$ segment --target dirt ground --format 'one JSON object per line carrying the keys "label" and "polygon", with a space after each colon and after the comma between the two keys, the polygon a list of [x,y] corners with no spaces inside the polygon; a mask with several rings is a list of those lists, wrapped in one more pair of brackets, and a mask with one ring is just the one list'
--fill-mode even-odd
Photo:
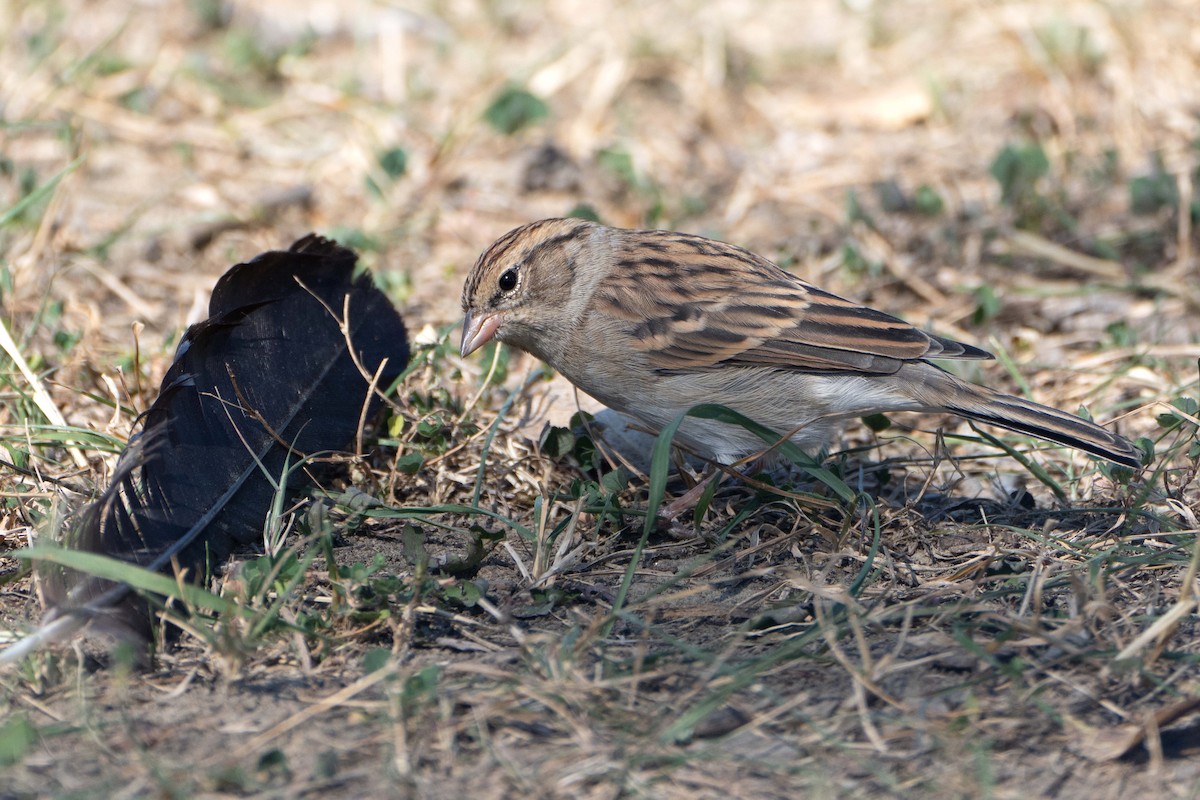
{"label": "dirt ground", "polygon": [[[950,0],[582,2],[319,0],[9,0],[0,10],[0,302],[15,349],[0,361],[0,566],[5,642],[35,627],[41,613],[37,584],[14,550],[57,533],[56,520],[100,491],[137,414],[152,402],[183,328],[203,318],[212,284],[230,266],[316,231],[353,247],[407,320],[416,363],[363,458],[348,462],[294,512],[294,534],[281,556],[245,551],[216,585],[244,616],[178,618],[152,664],[141,669],[94,639],[61,644],[0,672],[0,797],[1011,797],[1104,798],[1200,796],[1197,526],[1200,199],[1200,9],[1190,0],[1035,2]],[[580,429],[556,450],[577,405],[571,387],[516,352],[458,358],[461,280],[486,245],[524,221],[587,213],[615,226],[683,229],[743,245],[828,289],[998,354],[964,376],[1108,423],[1156,454],[1140,476],[1016,436],[998,435],[1015,457],[959,420],[898,414],[886,430],[853,425],[826,463],[855,493],[850,503],[800,470],[723,483],[705,509],[639,541],[648,494],[646,468],[615,471]],[[246,563],[297,569],[295,584],[254,587]]]}

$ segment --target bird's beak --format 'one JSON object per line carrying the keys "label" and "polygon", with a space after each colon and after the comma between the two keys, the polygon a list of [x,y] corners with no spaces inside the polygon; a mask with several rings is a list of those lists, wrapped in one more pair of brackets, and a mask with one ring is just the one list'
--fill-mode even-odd
{"label": "bird's beak", "polygon": [[484,314],[476,318],[469,310],[464,319],[460,353],[465,357],[479,348],[493,338],[500,324],[499,316],[492,314]]}

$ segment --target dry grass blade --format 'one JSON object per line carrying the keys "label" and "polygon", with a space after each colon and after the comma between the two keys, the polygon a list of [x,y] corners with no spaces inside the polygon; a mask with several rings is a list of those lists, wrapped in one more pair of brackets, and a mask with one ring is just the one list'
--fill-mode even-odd
{"label": "dry grass blade", "polygon": [[[34,403],[50,423],[61,428],[67,428],[67,423],[61,412],[49,395],[40,379],[36,376],[13,339],[4,320],[0,320],[0,346],[18,369],[31,390]],[[87,468],[87,459],[77,447],[70,446],[66,449],[77,467]]]}
{"label": "dry grass blade", "polygon": [[1127,724],[1114,729],[1099,729],[1083,727],[1075,723],[1079,730],[1076,746],[1087,758],[1098,762],[1111,761],[1123,758],[1140,744],[1146,743],[1148,748],[1152,746],[1148,740],[1156,739],[1162,728],[1200,709],[1200,697],[1191,697],[1152,713],[1140,724]]}
{"label": "dry grass blade", "polygon": [[1119,282],[1126,280],[1126,272],[1123,266],[1115,261],[1088,256],[1055,243],[1043,237],[1027,231],[1017,230],[1008,235],[1008,241],[1016,254],[1040,258],[1085,274],[1108,281]]}

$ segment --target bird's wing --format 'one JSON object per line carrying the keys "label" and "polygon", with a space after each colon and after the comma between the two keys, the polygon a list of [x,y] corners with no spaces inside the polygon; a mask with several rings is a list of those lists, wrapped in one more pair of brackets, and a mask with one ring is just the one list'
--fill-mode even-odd
{"label": "bird's wing", "polygon": [[789,274],[760,256],[727,244],[684,234],[642,231],[623,242],[616,252],[612,271],[595,287],[594,309],[627,327],[636,350],[643,353],[651,367],[664,375],[700,371],[718,366],[771,367],[802,372],[891,374],[905,362],[928,358],[990,359],[983,350],[922,331],[897,318],[830,294]]}

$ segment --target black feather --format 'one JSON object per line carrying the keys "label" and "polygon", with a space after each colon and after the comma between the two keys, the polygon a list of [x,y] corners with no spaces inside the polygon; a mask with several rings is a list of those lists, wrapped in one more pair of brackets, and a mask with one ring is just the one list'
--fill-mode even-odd
{"label": "black feather", "polygon": [[[355,254],[331,241],[309,234],[285,252],[272,251],[230,269],[214,287],[208,319],[189,328],[180,343],[157,399],[140,420],[141,427],[117,462],[112,483],[100,498],[82,511],[68,538],[68,546],[118,558],[154,570],[166,570],[176,560],[194,581],[204,576],[206,564],[218,563],[236,546],[259,538],[276,490],[273,483],[305,455],[344,448],[354,441],[361,420],[375,413],[381,402],[362,373],[377,374],[377,389],[386,390],[405,368],[409,353],[402,317],[366,274],[354,278]],[[52,567],[45,582],[50,619],[68,615],[101,620],[107,629],[144,636],[150,629],[145,607],[122,586],[70,570]],[[358,360],[351,358],[348,339]]]}

